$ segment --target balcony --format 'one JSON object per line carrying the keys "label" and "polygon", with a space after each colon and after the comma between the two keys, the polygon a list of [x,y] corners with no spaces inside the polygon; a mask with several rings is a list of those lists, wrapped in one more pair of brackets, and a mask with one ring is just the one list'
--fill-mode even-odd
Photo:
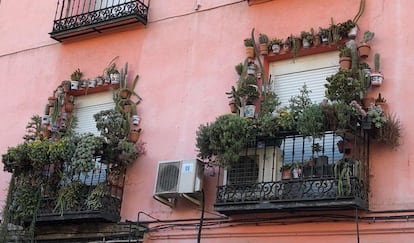
{"label": "balcony", "polygon": [[[228,215],[248,213],[270,212],[300,210],[338,210],[356,208],[366,210],[368,206],[368,138],[363,134],[348,134],[340,136],[332,132],[325,132],[324,136],[320,138],[305,137],[294,133],[285,133],[276,138],[258,138],[250,143],[243,151],[238,163],[227,169],[221,167],[214,209],[219,212]],[[287,173],[282,173],[283,169],[287,169]]]}
{"label": "balcony", "polygon": [[36,221],[37,225],[48,224],[52,222],[69,223],[98,221],[101,222],[119,222],[122,199],[125,168],[101,163],[97,156],[94,170],[87,173],[72,174],[67,172],[71,169],[66,167],[63,172],[65,175],[62,179],[54,165],[45,166],[43,182],[43,186],[41,189],[41,194],[38,215]]}
{"label": "balcony", "polygon": [[124,28],[129,28],[132,26],[147,25],[148,5],[147,1],[135,0],[58,0],[52,32],[49,33],[52,38],[60,42],[86,37],[93,36],[110,31],[118,30]]}

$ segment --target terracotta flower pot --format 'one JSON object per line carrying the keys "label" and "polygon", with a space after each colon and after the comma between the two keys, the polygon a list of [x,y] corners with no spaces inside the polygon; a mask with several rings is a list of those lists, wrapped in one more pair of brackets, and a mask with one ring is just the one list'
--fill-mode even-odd
{"label": "terracotta flower pot", "polygon": [[287,170],[283,170],[282,173],[282,179],[286,179],[284,180],[290,179],[292,178],[292,174],[291,169],[285,169]]}
{"label": "terracotta flower pot", "polygon": [[367,58],[369,55],[371,48],[368,44],[364,43],[362,43],[358,48],[358,52],[360,57],[363,58]]}
{"label": "terracotta flower pot", "polygon": [[234,100],[231,100],[229,103],[229,105],[231,113],[237,113],[237,111],[238,109]]}
{"label": "terracotta flower pot", "polygon": [[253,59],[255,55],[254,54],[254,47],[253,47],[250,46],[246,47],[246,57],[252,59]]}
{"label": "terracotta flower pot", "polygon": [[74,110],[74,104],[70,102],[66,102],[65,105],[65,112],[70,113]]}
{"label": "terracotta flower pot", "polygon": [[341,57],[339,61],[341,71],[342,70],[349,70],[351,67],[351,58],[349,57]]}
{"label": "terracotta flower pot", "polygon": [[268,44],[264,43],[265,44],[260,44],[259,47],[261,56],[262,55],[268,55]]}
{"label": "terracotta flower pot", "polygon": [[128,90],[124,89],[120,91],[120,96],[122,99],[126,99],[129,95],[130,94]]}
{"label": "terracotta flower pot", "polygon": [[141,129],[137,129],[139,130],[131,130],[129,134],[129,139],[132,143],[136,143],[139,140],[140,134]]}

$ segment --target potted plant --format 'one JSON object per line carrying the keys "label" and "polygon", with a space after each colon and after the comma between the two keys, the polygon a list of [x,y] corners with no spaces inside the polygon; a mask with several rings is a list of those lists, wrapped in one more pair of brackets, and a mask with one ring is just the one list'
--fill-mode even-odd
{"label": "potted plant", "polygon": [[260,54],[263,55],[268,55],[268,47],[269,39],[267,35],[263,34],[259,34],[259,44]]}
{"label": "potted plant", "polygon": [[313,145],[312,143],[312,153],[317,155],[316,156],[315,160],[316,162],[316,166],[320,167],[328,164],[328,156],[324,155],[318,155],[320,154],[318,153],[323,151],[323,147],[318,143],[314,143]]}
{"label": "potted plant", "polygon": [[377,87],[381,86],[382,83],[384,79],[384,77],[380,71],[380,55],[379,53],[375,53],[374,58],[374,73],[373,71],[370,75],[371,81],[371,85]]}
{"label": "potted plant", "polygon": [[300,36],[301,36],[302,43],[302,47],[305,48],[305,49],[310,47],[313,43],[314,36],[311,32],[303,31],[302,31]]}
{"label": "potted plant", "polygon": [[288,164],[284,164],[280,167],[281,177],[283,180],[287,180],[292,179],[292,164],[290,163]]}
{"label": "potted plant", "polygon": [[367,112],[367,114],[366,118],[370,120],[371,122],[375,127],[376,128],[381,128],[387,121],[387,119],[384,112],[381,108],[381,107],[374,105],[376,104],[371,104]]}
{"label": "potted plant", "polygon": [[202,159],[208,159],[215,165],[223,167],[229,167],[233,163],[238,163],[242,150],[250,140],[254,138],[253,128],[247,119],[236,115],[227,114],[217,117],[216,120],[210,123],[200,125],[197,130],[196,135],[196,146],[198,150],[198,156]]}
{"label": "potted plant", "polygon": [[339,32],[342,38],[346,38],[355,39],[357,32],[356,24],[351,20],[350,19],[346,21],[339,24]]}
{"label": "potted plant", "polygon": [[248,38],[244,39],[244,44],[246,48],[246,57],[250,59],[253,59],[255,57],[254,42],[252,38]]}
{"label": "potted plant", "polygon": [[329,42],[329,29],[325,28],[319,27],[319,35],[321,39],[322,43],[323,44],[328,44]]}
{"label": "potted plant", "polygon": [[385,115],[386,121],[378,131],[376,135],[375,136],[376,141],[382,143],[391,147],[391,148],[395,148],[399,146],[400,145],[400,141],[402,130],[401,122],[400,121],[395,115],[391,114],[387,114]]}
{"label": "potted plant", "polygon": [[312,27],[310,30],[310,32],[313,37],[312,43],[314,47],[317,47],[321,45],[321,35],[320,37],[319,33],[315,33],[315,31]]}
{"label": "potted plant", "polygon": [[374,32],[366,31],[365,30],[363,37],[363,39],[358,47],[358,52],[360,57],[363,58],[367,58],[369,55],[371,48],[368,42],[372,40],[375,34]]}
{"label": "potted plant", "polygon": [[361,85],[361,81],[353,77],[351,70],[339,70],[337,73],[326,78],[327,82],[325,85],[326,88],[325,95],[329,100],[334,101],[342,102],[348,104],[353,100],[360,100]]}
{"label": "potted plant", "polygon": [[79,86],[79,81],[80,81],[83,74],[80,70],[79,68],[75,70],[71,75],[71,90],[78,90]]}
{"label": "potted plant", "polygon": [[65,112],[70,113],[73,111],[74,107],[74,105],[75,99],[73,95],[69,95],[66,100],[64,108],[65,108]]}
{"label": "potted plant", "polygon": [[375,100],[375,105],[379,106],[379,108],[380,106],[383,111],[386,105],[386,99],[382,97],[381,93],[380,92]]}
{"label": "potted plant", "polygon": [[139,139],[141,130],[143,129],[140,128],[134,128],[130,130],[129,135],[129,141],[133,143],[136,143]]}
{"label": "potted plant", "polygon": [[283,40],[282,39],[274,38],[271,40],[270,41],[268,45],[269,51],[272,51],[273,54],[279,54],[280,52],[281,46],[283,42]]}
{"label": "potted plant", "polygon": [[63,87],[63,91],[66,93],[70,91],[71,87],[71,81],[65,80],[63,82],[62,80],[61,86]]}
{"label": "potted plant", "polygon": [[293,163],[292,167],[291,172],[293,178],[296,179],[300,178],[302,175],[302,167],[301,162],[295,162],[297,163]]}
{"label": "potted plant", "polygon": [[243,105],[242,103],[243,113],[246,118],[247,117],[253,118],[255,114],[255,102],[259,96],[258,88],[257,83],[256,77],[252,75],[246,75],[248,76],[243,79],[242,79],[237,92],[239,97],[243,99],[244,103]]}
{"label": "potted plant", "polygon": [[339,48],[339,54],[340,60],[339,58],[340,69],[344,70],[344,69],[346,70],[351,68],[351,48],[350,48],[346,46],[343,46]]}
{"label": "potted plant", "polygon": [[321,105],[317,104],[313,104],[304,109],[297,120],[297,129],[299,133],[305,136],[311,136],[315,138],[322,137],[324,133],[324,123],[323,110]]}
{"label": "potted plant", "polygon": [[290,36],[288,37],[287,37],[283,43],[283,50],[286,54],[287,53],[291,50],[292,46],[292,37]]}

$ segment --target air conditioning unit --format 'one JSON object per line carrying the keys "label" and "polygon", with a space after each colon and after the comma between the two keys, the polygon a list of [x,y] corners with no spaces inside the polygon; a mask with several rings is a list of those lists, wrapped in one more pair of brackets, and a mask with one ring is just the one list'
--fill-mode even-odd
{"label": "air conditioning unit", "polygon": [[154,191],[154,198],[159,201],[170,206],[173,206],[175,199],[179,197],[183,197],[197,204],[200,204],[200,198],[202,189],[203,173],[203,164],[200,160],[194,159],[188,159],[186,160],[174,160],[160,161],[158,162],[155,186]]}

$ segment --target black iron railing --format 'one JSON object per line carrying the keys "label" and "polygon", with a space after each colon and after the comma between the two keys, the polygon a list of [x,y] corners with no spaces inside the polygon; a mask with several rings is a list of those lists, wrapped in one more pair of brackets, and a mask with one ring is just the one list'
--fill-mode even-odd
{"label": "black iron railing", "polygon": [[277,138],[258,138],[246,147],[239,161],[231,164],[231,168],[225,169],[220,169],[220,179],[218,183],[215,206],[215,210],[227,214],[249,212],[315,208],[321,209],[336,208],[352,208],[356,207],[366,209],[368,205],[367,189],[368,185],[368,140],[364,135],[346,134],[338,135],[333,132],[326,132],[323,137],[319,138],[304,137],[297,134],[287,133]]}
{"label": "black iron railing", "polygon": [[44,173],[45,177],[43,185],[41,189],[40,204],[37,221],[42,222],[69,220],[74,220],[101,219],[114,222],[119,221],[123,192],[125,168],[106,164],[100,162],[100,158],[98,156],[93,170],[87,173],[70,174],[71,168],[63,168],[63,177],[55,170],[54,165],[45,167]]}
{"label": "black iron railing", "polygon": [[112,29],[120,26],[137,23],[147,24],[148,6],[147,0],[58,0],[52,32],[50,33],[51,37],[59,41],[69,38],[75,37],[92,33],[93,32],[102,32],[108,29]]}

